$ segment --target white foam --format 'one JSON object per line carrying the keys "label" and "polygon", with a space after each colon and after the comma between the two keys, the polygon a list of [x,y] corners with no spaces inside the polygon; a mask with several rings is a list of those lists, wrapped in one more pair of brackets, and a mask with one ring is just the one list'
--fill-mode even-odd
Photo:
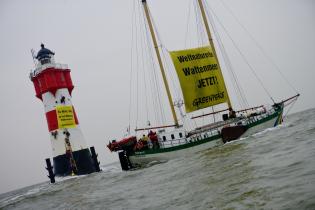
{"label": "white foam", "polygon": [[56,182],[62,182],[68,180],[77,178],[87,176],[85,175],[76,176],[78,175],[72,175],[74,176],[69,176],[59,177],[55,177]]}
{"label": "white foam", "polygon": [[282,125],[279,125],[275,127],[270,128],[266,128],[265,130],[258,132],[252,135],[253,137],[257,137],[267,133],[270,132],[275,131],[273,130],[278,130],[284,127],[285,127],[285,126],[281,124]]}
{"label": "white foam", "polygon": [[15,195],[10,196],[5,198],[1,200],[0,201],[0,208],[4,207],[12,203],[14,203],[21,200],[26,197],[28,197],[34,195],[38,193],[42,190],[48,187],[47,183],[43,183],[45,184],[40,185],[25,192],[21,194]]}

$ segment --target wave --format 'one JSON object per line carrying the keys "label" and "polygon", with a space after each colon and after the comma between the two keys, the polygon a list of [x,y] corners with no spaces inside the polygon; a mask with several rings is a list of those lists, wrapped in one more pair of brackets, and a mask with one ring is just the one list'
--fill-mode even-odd
{"label": "wave", "polygon": [[266,128],[265,130],[258,132],[252,135],[254,137],[258,137],[262,135],[265,135],[267,133],[272,132],[276,130],[282,129],[283,128],[288,126],[284,124],[281,124],[275,127],[270,128]]}
{"label": "wave", "polygon": [[[49,194],[57,192],[63,189],[66,184],[69,187],[74,184],[71,184],[73,180],[81,179],[90,175],[82,175],[78,176],[74,175],[76,176],[55,177],[56,183],[51,185],[48,181],[46,182],[30,186],[10,192],[3,194],[4,198],[0,198],[0,209],[14,205],[27,199],[35,198],[43,195],[44,194]],[[113,162],[115,163],[109,163],[111,164],[101,166],[101,173],[109,173],[113,174],[121,172],[121,169],[118,162]]]}

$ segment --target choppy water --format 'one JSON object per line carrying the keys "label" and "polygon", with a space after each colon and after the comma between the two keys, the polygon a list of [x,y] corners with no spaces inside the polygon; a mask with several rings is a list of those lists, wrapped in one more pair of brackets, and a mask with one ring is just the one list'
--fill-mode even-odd
{"label": "choppy water", "polygon": [[189,158],[178,159],[139,170],[122,172],[118,163],[103,167],[103,172],[61,181],[53,185],[45,183],[0,195],[0,209],[149,209],[276,209],[315,209],[315,109],[288,116],[284,125],[261,132],[250,137],[233,142],[217,148],[199,153]]}

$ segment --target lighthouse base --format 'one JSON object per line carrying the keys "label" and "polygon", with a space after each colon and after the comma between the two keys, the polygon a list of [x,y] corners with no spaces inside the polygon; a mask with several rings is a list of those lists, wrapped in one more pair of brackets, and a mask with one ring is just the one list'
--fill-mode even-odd
{"label": "lighthouse base", "polygon": [[[89,149],[87,148],[88,149],[84,149],[72,152],[73,158],[75,161],[76,166],[77,170],[77,175],[80,175],[92,173],[96,171],[93,162]],[[58,176],[66,176],[72,174],[73,170],[71,166],[70,159],[68,155],[64,154],[65,155],[60,155],[53,158],[54,175]]]}

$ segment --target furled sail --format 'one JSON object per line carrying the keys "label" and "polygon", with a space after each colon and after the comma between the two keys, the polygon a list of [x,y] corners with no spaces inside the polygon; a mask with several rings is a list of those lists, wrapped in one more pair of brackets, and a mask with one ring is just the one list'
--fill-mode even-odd
{"label": "furled sail", "polygon": [[180,83],[184,99],[186,111],[187,113],[201,109],[211,106],[223,103],[228,101],[228,96],[226,88],[222,74],[216,58],[215,57],[212,49],[209,45],[205,47],[183,50],[170,52],[171,57],[177,73]]}

